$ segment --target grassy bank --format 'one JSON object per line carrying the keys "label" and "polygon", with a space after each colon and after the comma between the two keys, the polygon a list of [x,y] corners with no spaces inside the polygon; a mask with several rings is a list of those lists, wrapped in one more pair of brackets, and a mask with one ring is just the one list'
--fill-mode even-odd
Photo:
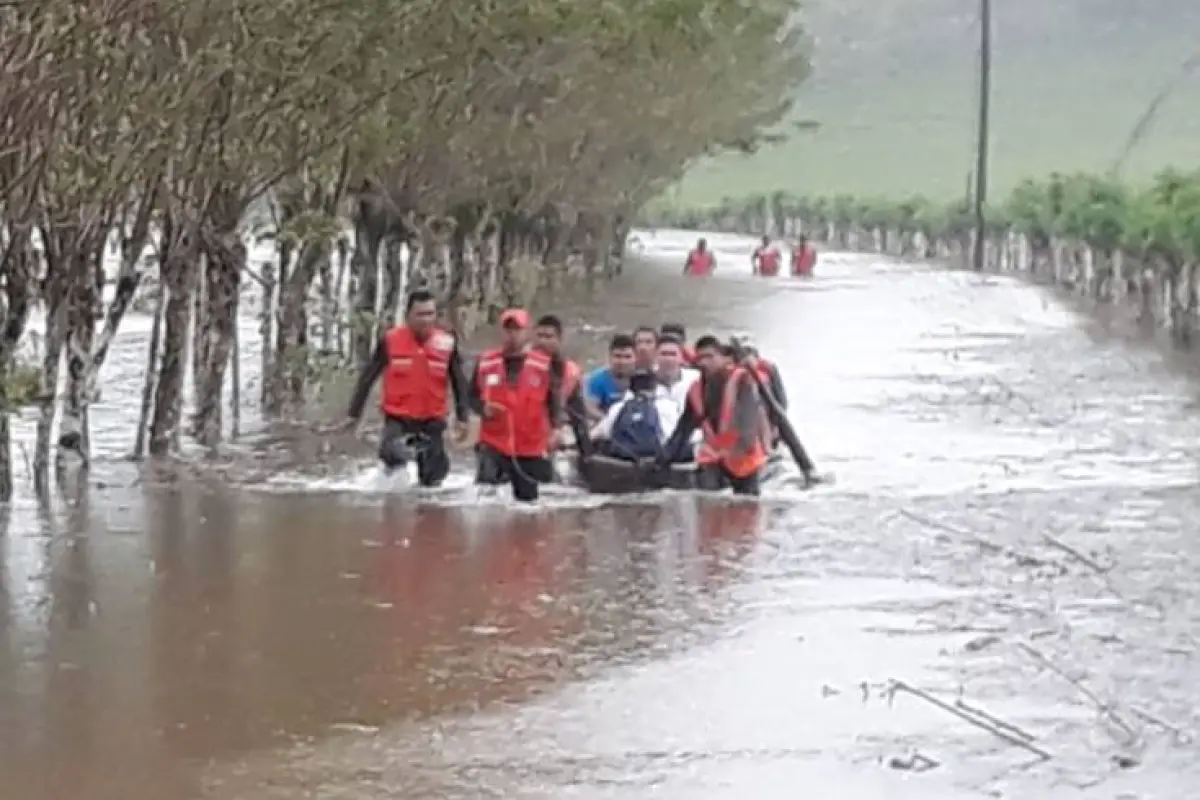
{"label": "grassy bank", "polygon": [[[977,22],[972,1],[898,0],[883,14],[876,5],[850,0],[839,6],[822,0],[807,14],[816,39],[814,77],[797,95],[796,117],[820,122],[816,130],[792,133],[790,140],[749,157],[727,156],[699,164],[668,198],[671,203],[691,207],[783,188],[806,195],[906,196],[920,194],[944,200],[964,194],[975,132]],[[1154,0],[1124,5],[1106,0],[1008,0],[995,8],[992,184],[998,198],[1024,179],[1056,172],[1107,171],[1149,102],[1197,50],[1195,31],[1200,29],[1200,6],[1181,0]],[[1181,82],[1161,109],[1154,126],[1131,156],[1124,174],[1133,179],[1146,178],[1168,164],[1200,164],[1200,74],[1199,70]]]}

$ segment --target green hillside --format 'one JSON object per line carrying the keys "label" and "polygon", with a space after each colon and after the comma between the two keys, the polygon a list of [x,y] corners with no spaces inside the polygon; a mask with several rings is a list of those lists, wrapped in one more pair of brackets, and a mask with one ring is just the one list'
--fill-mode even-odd
{"label": "green hillside", "polygon": [[[975,134],[978,22],[978,0],[811,0],[802,14],[815,41],[814,74],[797,92],[797,117],[819,121],[820,127],[752,156],[725,156],[696,166],[671,199],[690,204],[715,202],[726,196],[782,189],[795,192],[894,195],[920,193],[946,198],[965,192]],[[1200,2],[1190,0],[994,0],[993,188],[1000,194],[1024,178],[1059,170],[1107,170],[1150,100],[1200,48]],[[1154,128],[1127,162],[1126,175],[1141,177],[1167,164],[1200,165],[1200,71],[1186,78],[1161,110]]]}

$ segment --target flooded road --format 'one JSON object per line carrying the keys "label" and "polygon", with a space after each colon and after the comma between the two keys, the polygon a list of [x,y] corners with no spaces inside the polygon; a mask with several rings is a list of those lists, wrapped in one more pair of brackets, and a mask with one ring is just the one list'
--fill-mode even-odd
{"label": "flooded road", "polygon": [[[784,371],[799,432],[836,485],[806,493],[776,485],[760,505],[676,495],[613,504],[561,490],[533,512],[477,497],[469,487],[422,502],[376,493],[369,463],[318,480],[299,471],[247,488],[186,484],[169,490],[133,487],[116,457],[130,446],[125,389],[136,393],[144,333],[137,319],[113,353],[95,420],[107,478],[87,506],[45,516],[18,502],[0,544],[0,798],[273,800],[277,798],[787,798],[802,784],[835,798],[1114,797],[1185,798],[1196,775],[1200,551],[1197,535],[1197,388],[1150,350],[1102,337],[1040,290],[1010,281],[827,253],[811,282],[753,280],[747,274],[751,240],[711,235],[722,271],[708,282],[678,276],[691,235],[640,234],[646,259],[611,289],[613,307],[566,314],[590,326],[570,344],[591,353],[612,327],[679,318],[692,334],[748,331]],[[246,340],[247,369],[258,349]]]}

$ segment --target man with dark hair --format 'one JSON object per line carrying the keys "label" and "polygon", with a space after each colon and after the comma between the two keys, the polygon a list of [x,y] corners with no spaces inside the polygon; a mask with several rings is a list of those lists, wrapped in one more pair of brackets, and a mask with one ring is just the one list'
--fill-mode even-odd
{"label": "man with dark hair", "polygon": [[590,450],[590,440],[587,427],[588,415],[583,396],[583,373],[578,364],[562,355],[563,325],[556,315],[548,314],[538,319],[534,331],[534,347],[551,356],[551,370],[560,387],[560,408],[566,418],[558,423],[568,425],[574,434],[581,454],[586,456]]}
{"label": "man with dark hair", "polygon": [[689,389],[687,404],[658,461],[659,468],[665,468],[675,459],[697,429],[702,432],[702,441],[697,453],[697,489],[716,491],[729,486],[735,494],[756,495],[760,492],[759,476],[767,461],[768,426],[757,385],[746,369],[733,364],[726,354],[728,347],[712,336],[703,336],[695,344],[701,376]]}
{"label": "man with dark hair", "polygon": [[635,369],[654,371],[656,364],[657,347],[659,339],[658,332],[651,326],[640,326],[633,332],[635,359]]}
{"label": "man with dark hair", "polygon": [[465,437],[468,414],[468,389],[455,336],[435,326],[437,309],[434,294],[425,290],[416,290],[407,297],[404,323],[387,330],[380,339],[369,363],[364,367],[349,405],[347,427],[357,427],[373,384],[382,376],[380,407],[384,420],[378,456],[388,472],[405,466],[415,452],[420,486],[438,486],[449,472],[450,464],[444,441],[448,412],[448,386],[453,395],[456,424],[453,432],[456,438]]}
{"label": "man with dark hair", "polygon": [[694,367],[696,358],[694,350],[686,344],[687,340],[686,329],[683,324],[675,322],[669,322],[663,324],[660,329],[660,336],[666,336],[670,335],[677,338],[679,342],[681,350],[681,355],[685,366]]}
{"label": "man with dark hair", "polygon": [[619,333],[612,337],[609,347],[609,362],[607,366],[595,369],[586,377],[584,385],[584,397],[588,407],[589,417],[596,421],[602,418],[609,408],[624,397],[629,385],[629,380],[635,369],[635,341],[629,334]]}
{"label": "man with dark hair", "polygon": [[524,309],[508,309],[500,316],[503,345],[481,355],[471,380],[471,406],[482,418],[477,449],[477,483],[488,485],[510,483],[515,500],[533,502],[539,497],[539,483],[549,483],[555,478],[550,455],[558,446],[556,427],[560,417],[561,386],[551,371],[551,358],[544,350],[528,347],[530,316]]}

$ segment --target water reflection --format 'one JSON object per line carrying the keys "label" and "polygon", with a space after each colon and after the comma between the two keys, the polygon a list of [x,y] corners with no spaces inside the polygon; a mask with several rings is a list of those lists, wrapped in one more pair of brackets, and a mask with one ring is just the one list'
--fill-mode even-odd
{"label": "water reflection", "polygon": [[33,658],[17,644],[21,632],[7,556],[0,574],[0,731],[0,772],[19,797],[164,798],[192,796],[195,764],[332,734],[350,725],[375,727],[523,701],[609,664],[687,645],[698,624],[719,619],[718,588],[752,544],[758,519],[744,507],[682,498],[664,505],[504,512],[392,503],[380,508],[353,506],[318,497],[253,497],[201,486],[147,495],[143,537],[113,530],[82,512],[47,531],[46,631],[42,657]]}

